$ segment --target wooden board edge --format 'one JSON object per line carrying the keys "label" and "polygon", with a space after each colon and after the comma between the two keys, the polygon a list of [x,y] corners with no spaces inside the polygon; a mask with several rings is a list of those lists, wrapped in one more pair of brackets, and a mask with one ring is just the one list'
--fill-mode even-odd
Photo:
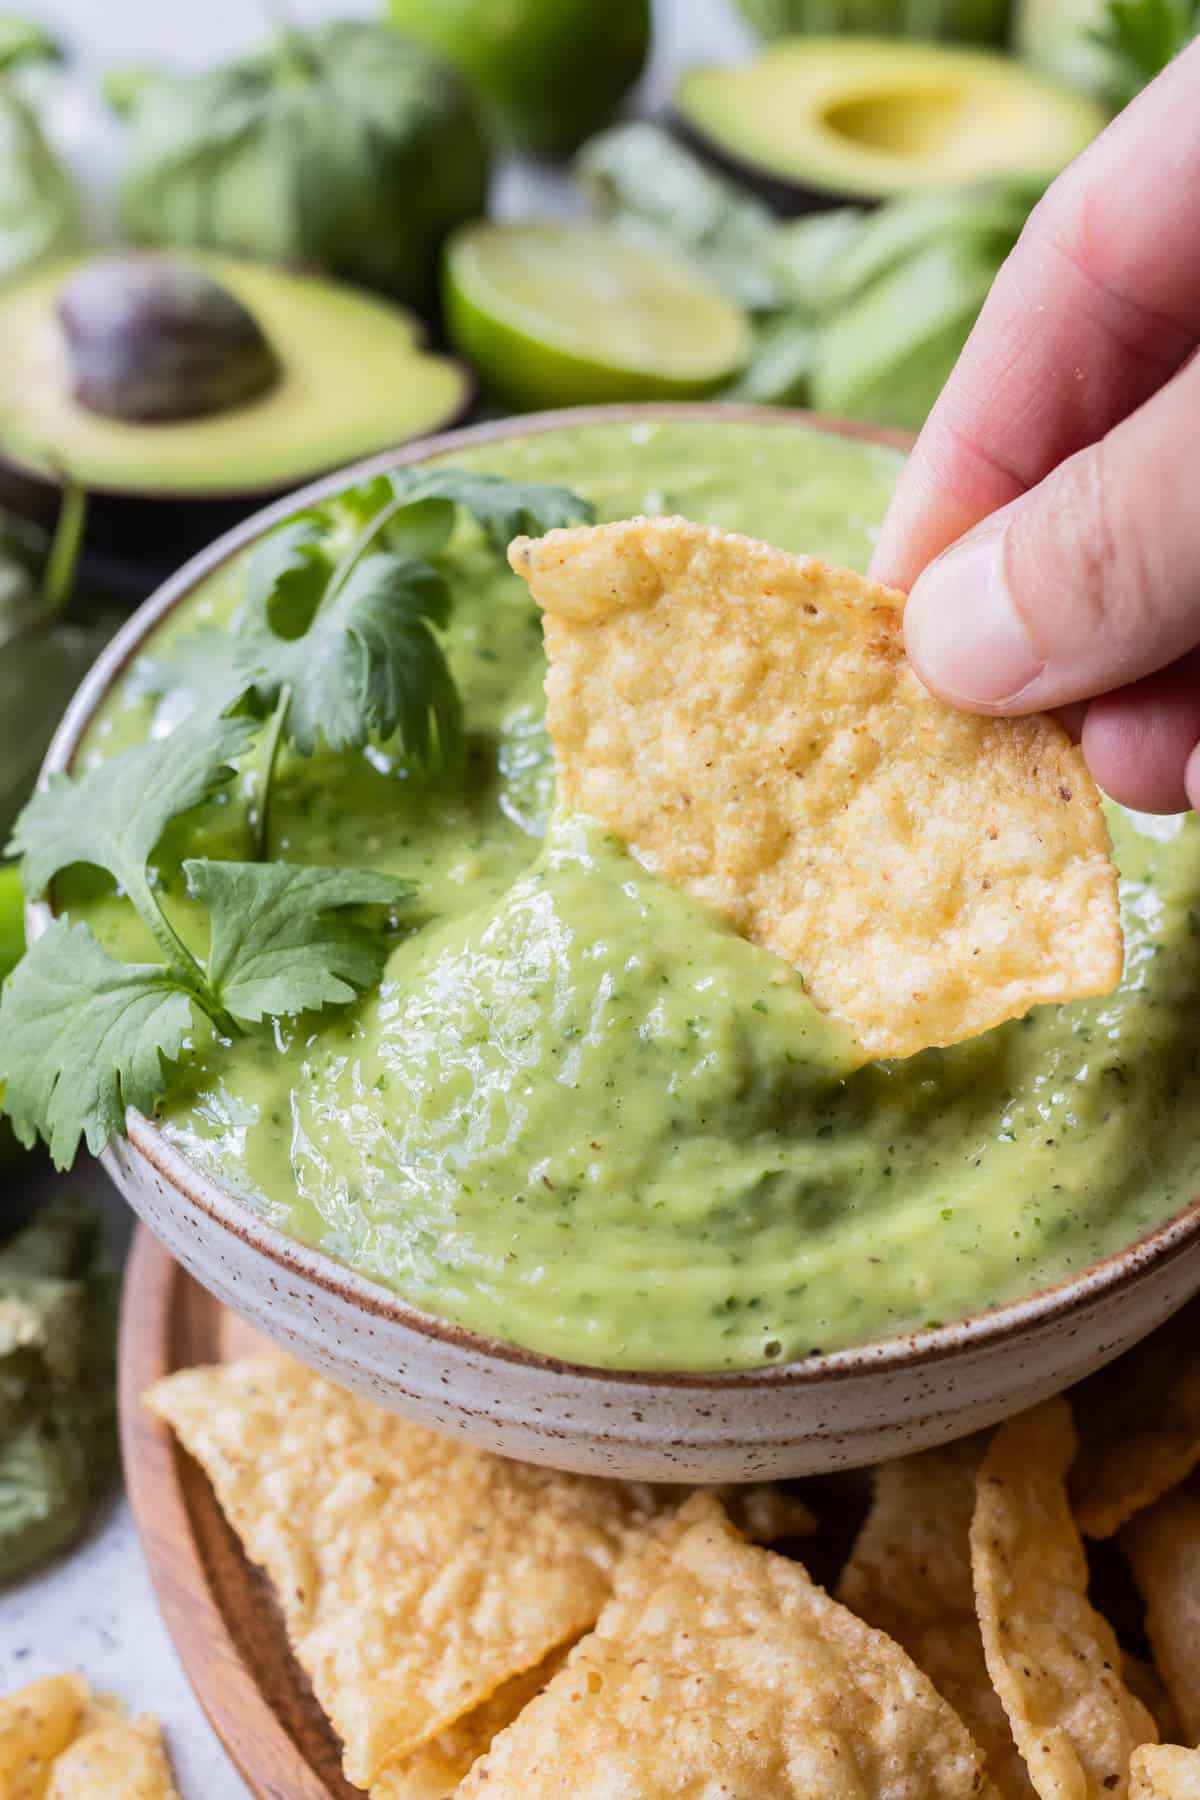
{"label": "wooden board edge", "polygon": [[185,1457],[167,1427],[140,1405],[141,1394],[175,1367],[170,1352],[181,1284],[189,1278],[143,1225],[137,1231],[126,1269],[119,1334],[118,1386],[121,1450],[128,1497],[156,1599],[194,1695],[255,1800],[338,1800],[314,1772],[265,1699],[205,1579],[188,1503],[183,1472]]}

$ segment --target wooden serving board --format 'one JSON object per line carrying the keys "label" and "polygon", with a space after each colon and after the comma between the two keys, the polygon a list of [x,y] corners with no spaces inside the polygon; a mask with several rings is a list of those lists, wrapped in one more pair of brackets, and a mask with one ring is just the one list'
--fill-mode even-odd
{"label": "wooden serving board", "polygon": [[167,1427],[139,1406],[139,1397],[156,1379],[184,1367],[229,1360],[264,1348],[264,1341],[195,1283],[142,1226],[135,1237],[125,1276],[119,1355],[121,1434],[126,1485],[158,1602],[169,1632],[200,1703],[256,1800],[363,1800],[341,1775],[340,1747],[289,1648],[270,1586],[245,1558],[200,1468],[179,1448]]}

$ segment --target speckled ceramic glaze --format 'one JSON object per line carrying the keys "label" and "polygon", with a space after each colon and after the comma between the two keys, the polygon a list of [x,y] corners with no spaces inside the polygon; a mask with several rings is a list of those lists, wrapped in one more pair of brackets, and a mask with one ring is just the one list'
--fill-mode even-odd
{"label": "speckled ceramic glaze", "polygon": [[[603,1475],[704,1482],[805,1474],[862,1464],[933,1445],[997,1421],[1081,1378],[1138,1340],[1200,1288],[1200,1202],[1126,1251],[1041,1294],[959,1324],[770,1369],[706,1375],[615,1372],[568,1365],[483,1338],[406,1306],[396,1295],[285,1237],[186,1162],[150,1121],[130,1113],[127,1137],[110,1148],[104,1163],[130,1204],[194,1277],[257,1328],[318,1369],[402,1413],[515,1457]],[[446,434],[329,479],[256,516],[189,564],[140,610],[100,659],[72,704],[47,758],[47,771],[66,770],[97,706],[150,630],[221,563],[299,506],[369,473],[475,443],[591,421],[712,413],[715,407],[596,408]],[[794,422],[803,415],[735,409],[767,425]],[[50,911],[37,904],[27,910],[31,937],[46,929]],[[830,428],[895,444],[896,436],[817,420]]]}

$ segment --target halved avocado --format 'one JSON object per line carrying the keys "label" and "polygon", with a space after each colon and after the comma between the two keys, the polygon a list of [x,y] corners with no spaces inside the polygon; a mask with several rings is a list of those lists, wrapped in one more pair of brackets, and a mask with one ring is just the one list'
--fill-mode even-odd
{"label": "halved avocado", "polygon": [[1003,54],[928,44],[860,38],[785,38],[748,65],[698,68],[685,75],[676,93],[676,112],[683,128],[706,152],[756,184],[787,210],[848,199],[881,200],[901,193],[955,187],[1001,175],[1049,179],[1086,146],[1105,124],[1105,113],[1090,98],[1068,91]]}
{"label": "halved avocado", "polygon": [[459,415],[469,399],[469,380],[460,363],[424,351],[417,326],[408,312],[343,285],[289,273],[265,264],[191,252],[170,259],[199,270],[235,298],[260,327],[277,364],[273,379],[231,404],[190,417],[146,420],[109,416],[82,403],[60,312],[64,289],[88,259],[62,259],[5,288],[0,297],[0,442],[4,459],[31,478],[53,483],[60,467],[91,492],[170,501],[252,497],[284,491],[310,477],[446,424]]}

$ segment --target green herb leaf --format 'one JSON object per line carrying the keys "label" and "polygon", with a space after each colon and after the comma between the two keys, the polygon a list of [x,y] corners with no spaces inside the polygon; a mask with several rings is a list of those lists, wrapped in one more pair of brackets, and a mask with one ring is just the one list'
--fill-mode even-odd
{"label": "green herb leaf", "polygon": [[316,513],[301,513],[261,538],[250,558],[244,607],[250,617],[266,623],[275,634],[286,639],[298,638],[309,628],[332,573],[326,522]]}
{"label": "green herb leaf", "polygon": [[124,752],[78,778],[58,774],[22,809],[8,851],[21,859],[21,879],[27,895],[41,897],[57,873],[73,864],[88,863],[105,870],[131,895],[146,884],[146,864],[170,820],[204,801],[234,776],[233,764],[247,749],[258,728],[254,721],[194,714],[167,737],[151,740]]}
{"label": "green herb leaf", "polygon": [[213,926],[207,968],[208,980],[220,1003],[239,1019],[249,1021],[347,1002],[379,980],[388,949],[381,934],[340,913],[340,909],[370,905],[396,906],[416,891],[410,882],[369,871],[272,863],[229,863],[204,859],[184,862],[189,892],[207,906]]}
{"label": "green herb leaf", "polygon": [[239,638],[239,664],[247,686],[253,685],[261,703],[272,707],[285,686],[292,690],[287,736],[304,755],[312,754],[320,734],[334,751],[364,745],[373,733],[385,738],[399,732],[407,753],[421,766],[432,766],[438,753],[447,761],[456,756],[461,739],[461,705],[442,650],[429,628],[446,624],[451,600],[446,583],[429,565],[389,553],[372,553],[354,565],[342,587],[322,605],[306,634],[294,640],[282,640],[261,632]]}
{"label": "green herb leaf", "polygon": [[520,535],[541,535],[556,527],[592,522],[595,508],[567,488],[548,484],[513,482],[494,475],[436,465],[422,470],[399,470],[392,476],[396,495],[416,499],[441,498],[467,510],[483,528],[494,548],[503,556],[513,538]]}
{"label": "green herb leaf", "polygon": [[394,553],[425,561],[432,560],[444,551],[453,533],[456,517],[455,507],[449,500],[431,497],[406,504],[392,516],[382,536],[382,545]]}
{"label": "green herb leaf", "polygon": [[238,640],[234,632],[204,624],[185,636],[168,655],[139,657],[131,672],[131,688],[139,697],[154,698],[177,692],[186,694],[196,709],[214,713],[228,712],[247,690],[238,662]]}
{"label": "green herb leaf", "polygon": [[6,983],[0,1001],[0,1081],[5,1083],[5,1108],[19,1140],[28,1148],[42,1135],[58,1168],[70,1167],[82,1136],[96,1155],[123,1129],[126,1106],[149,1113],[161,1098],[165,1085],[164,1059],[176,1060],[193,1023],[190,1000],[169,970],[157,965],[118,963],[106,953],[86,926],[57,919],[30,949]]}
{"label": "green herb leaf", "polygon": [[1106,20],[1093,37],[1110,54],[1115,68],[1110,97],[1116,107],[1124,106],[1200,33],[1200,0],[1109,0]]}

